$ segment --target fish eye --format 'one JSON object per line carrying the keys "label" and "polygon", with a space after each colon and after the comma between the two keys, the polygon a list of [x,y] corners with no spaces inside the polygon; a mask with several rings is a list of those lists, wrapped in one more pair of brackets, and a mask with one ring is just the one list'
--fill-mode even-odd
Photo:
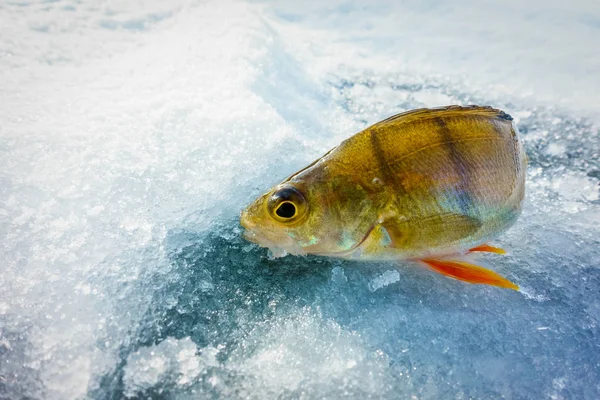
{"label": "fish eye", "polygon": [[270,197],[268,201],[267,207],[270,214],[275,220],[284,223],[298,222],[301,217],[306,213],[307,203],[304,197],[300,191],[293,187],[283,187],[276,190]]}
{"label": "fish eye", "polygon": [[293,218],[293,217],[296,213],[296,207],[293,203],[286,201],[285,201],[278,206],[275,212],[276,214],[282,218]]}

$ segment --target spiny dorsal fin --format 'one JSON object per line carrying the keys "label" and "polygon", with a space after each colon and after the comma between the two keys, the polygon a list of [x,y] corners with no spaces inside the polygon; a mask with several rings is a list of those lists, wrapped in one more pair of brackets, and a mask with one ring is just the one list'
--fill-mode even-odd
{"label": "spiny dorsal fin", "polygon": [[464,106],[452,105],[443,107],[431,108],[423,108],[408,111],[394,115],[367,128],[367,130],[374,128],[378,128],[391,123],[406,123],[421,119],[455,116],[460,115],[464,116],[468,115],[502,119],[503,120],[512,121],[513,119],[510,115],[501,110],[493,108],[489,106],[480,106],[472,105]]}

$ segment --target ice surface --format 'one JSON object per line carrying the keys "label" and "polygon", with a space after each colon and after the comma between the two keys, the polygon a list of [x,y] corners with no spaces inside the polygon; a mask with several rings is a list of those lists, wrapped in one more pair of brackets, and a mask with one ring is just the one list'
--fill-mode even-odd
{"label": "ice surface", "polygon": [[202,350],[202,356],[197,356],[198,348],[189,337],[178,340],[168,337],[158,344],[140,348],[135,352],[128,355],[125,365],[123,379],[125,397],[132,397],[139,393],[155,388],[155,392],[160,395],[165,387],[176,385],[184,387],[198,380],[199,376],[209,368],[217,366],[216,357],[218,349],[207,347]]}
{"label": "ice surface", "polygon": [[[600,101],[600,8],[597,2],[511,1],[302,2],[181,1],[58,2],[6,2],[0,5],[0,357],[0,399],[43,399],[150,397],[159,398],[579,398],[600,398],[600,142],[598,105]],[[359,129],[401,110],[448,104],[491,104],[513,114],[524,137],[530,161],[527,204],[521,219],[496,243],[510,251],[508,256],[479,255],[479,260],[522,286],[521,293],[463,284],[409,264],[364,264],[312,257],[268,258],[266,251],[241,240],[237,214],[255,196]]]}

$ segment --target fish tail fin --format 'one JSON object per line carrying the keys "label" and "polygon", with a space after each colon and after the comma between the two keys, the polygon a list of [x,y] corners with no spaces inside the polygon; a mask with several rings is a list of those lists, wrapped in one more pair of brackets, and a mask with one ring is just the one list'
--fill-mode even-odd
{"label": "fish tail fin", "polygon": [[516,290],[519,290],[519,287],[495,272],[463,261],[456,261],[432,259],[425,259],[420,260],[437,272],[455,279],[475,284],[483,284]]}

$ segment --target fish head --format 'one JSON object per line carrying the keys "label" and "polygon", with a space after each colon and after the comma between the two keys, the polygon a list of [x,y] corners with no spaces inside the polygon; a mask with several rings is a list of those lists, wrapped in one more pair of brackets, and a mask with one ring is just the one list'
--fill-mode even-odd
{"label": "fish head", "polygon": [[240,223],[245,229],[244,236],[249,241],[270,249],[273,255],[282,256],[289,253],[294,255],[315,254],[327,255],[331,253],[343,250],[340,245],[345,246],[340,240],[340,233],[343,229],[342,222],[333,213],[331,205],[331,197],[322,185],[315,185],[302,181],[292,181],[288,180],[270,190],[261,196],[241,212]]}

